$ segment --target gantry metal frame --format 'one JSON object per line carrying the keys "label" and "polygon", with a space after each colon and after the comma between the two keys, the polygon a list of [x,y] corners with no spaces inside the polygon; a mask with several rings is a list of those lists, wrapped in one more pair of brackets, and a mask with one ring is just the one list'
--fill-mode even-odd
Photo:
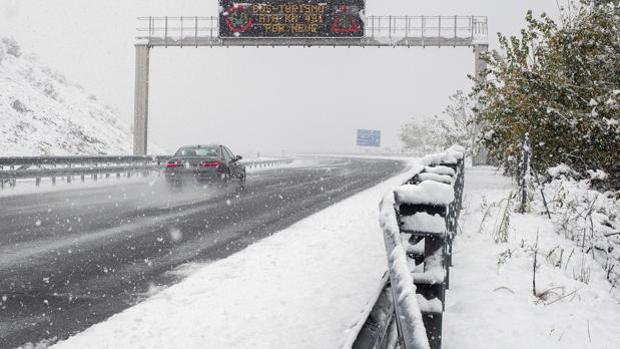
{"label": "gantry metal frame", "polygon": [[150,49],[156,47],[228,47],[232,46],[273,47],[319,47],[324,46],[341,47],[472,47],[474,52],[474,66],[475,76],[479,78],[481,73],[485,68],[485,62],[480,59],[482,53],[488,51],[488,31],[487,18],[478,16],[364,16],[365,32],[363,37],[351,38],[295,37],[260,38],[219,38],[219,17],[195,17],[139,17],[138,35],[136,41],[134,112],[134,144],[133,151],[135,155],[147,155],[148,125],[149,65]]}

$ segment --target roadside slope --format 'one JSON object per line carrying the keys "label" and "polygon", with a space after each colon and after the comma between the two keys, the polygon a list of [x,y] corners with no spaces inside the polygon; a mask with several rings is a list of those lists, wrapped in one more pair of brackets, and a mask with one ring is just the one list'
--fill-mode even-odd
{"label": "roadside slope", "polygon": [[131,154],[132,138],[129,124],[121,119],[118,112],[98,101],[96,97],[86,91],[80,86],[67,80],[63,75],[44,66],[33,56],[21,53],[21,48],[13,39],[0,37],[0,156],[72,155],[125,154]]}

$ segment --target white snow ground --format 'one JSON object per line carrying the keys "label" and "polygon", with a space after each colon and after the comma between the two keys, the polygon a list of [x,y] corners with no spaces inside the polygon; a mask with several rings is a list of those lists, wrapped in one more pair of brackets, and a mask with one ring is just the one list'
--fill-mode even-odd
{"label": "white snow ground", "polygon": [[383,239],[378,223],[378,203],[385,192],[404,181],[405,176],[401,175],[341,202],[308,218],[225,259],[200,267],[192,267],[192,272],[185,280],[154,295],[145,301],[54,346],[59,349],[78,348],[337,348],[342,346],[352,330],[362,318],[361,314],[375,295],[379,281],[385,271],[386,261]]}
{"label": "white snow ground", "polygon": [[[610,348],[620,348],[620,306],[618,300],[610,293],[611,287],[600,266],[588,255],[584,256],[573,242],[554,232],[554,227],[545,216],[511,213],[509,233],[507,243],[495,243],[495,233],[500,221],[499,212],[504,209],[507,197],[514,187],[509,178],[498,176],[492,168],[475,168],[466,172],[465,183],[464,210],[459,223],[464,232],[455,241],[451,286],[447,296],[447,307],[444,319],[445,348]],[[537,231],[539,235],[536,283],[537,298],[532,294],[533,260]],[[557,252],[562,248],[568,252],[575,248],[575,253],[569,260],[567,252],[561,259]],[[576,280],[581,275],[590,272],[588,284]]]}

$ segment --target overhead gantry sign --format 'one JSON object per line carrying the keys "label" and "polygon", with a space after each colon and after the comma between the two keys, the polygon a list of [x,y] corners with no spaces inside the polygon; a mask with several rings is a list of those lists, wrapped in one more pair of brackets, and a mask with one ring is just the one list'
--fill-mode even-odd
{"label": "overhead gantry sign", "polygon": [[277,0],[264,0],[254,3],[238,3],[228,0],[220,0],[220,13],[218,17],[139,17],[138,37],[135,45],[136,53],[134,110],[134,143],[133,150],[135,155],[147,155],[149,68],[150,49],[156,47],[184,47],[275,46],[286,47],[295,46],[308,47],[317,46],[350,47],[354,46],[363,47],[470,47],[474,48],[475,76],[480,77],[480,73],[485,67],[479,55],[488,50],[487,17],[473,16],[364,16],[364,0],[343,0],[327,3],[323,0],[296,0],[284,2]]}
{"label": "overhead gantry sign", "polygon": [[284,2],[280,1],[264,1],[259,3],[241,4],[228,0],[220,0],[220,37],[236,38],[241,37],[335,37],[364,37],[364,23],[362,17],[365,5],[364,0],[345,0],[330,3],[313,1],[297,0]]}

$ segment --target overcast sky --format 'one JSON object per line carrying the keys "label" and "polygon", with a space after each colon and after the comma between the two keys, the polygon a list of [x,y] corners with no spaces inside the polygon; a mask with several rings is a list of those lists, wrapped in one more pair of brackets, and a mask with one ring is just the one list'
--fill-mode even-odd
{"label": "overcast sky", "polygon": [[[359,151],[355,146],[355,129],[360,128],[382,129],[384,146],[399,150],[398,127],[410,117],[423,117],[441,113],[453,91],[472,87],[466,76],[473,72],[473,55],[470,48],[437,48],[155,48],[151,56],[150,116],[149,133],[151,140],[171,151],[182,144],[220,142],[228,144],[236,152],[246,153],[258,151],[275,154],[298,151],[341,152]],[[0,35],[14,36],[26,51],[36,53],[44,64],[59,71],[120,111],[123,118],[130,122],[133,116],[134,39],[137,16],[208,16],[217,14],[217,0],[0,0]],[[524,13],[531,8],[536,14],[544,11],[556,18],[558,11],[555,0],[455,0],[429,1],[400,0],[367,0],[367,15],[488,15],[491,47],[496,47],[496,32],[515,34],[524,26]]]}

